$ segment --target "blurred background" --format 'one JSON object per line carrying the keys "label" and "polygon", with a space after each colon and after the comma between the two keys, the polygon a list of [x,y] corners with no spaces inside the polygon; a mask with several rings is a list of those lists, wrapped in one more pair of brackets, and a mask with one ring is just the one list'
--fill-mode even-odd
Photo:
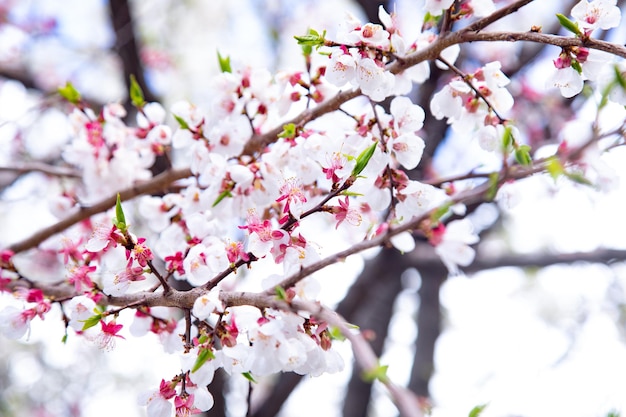
{"label": "blurred background", "polygon": [[[469,216],[481,235],[476,261],[459,276],[451,277],[428,243],[418,240],[416,251],[405,255],[385,249],[369,253],[344,267],[342,283],[325,290],[325,303],[372,335],[372,345],[389,369],[390,379],[411,389],[432,405],[432,416],[466,416],[475,405],[488,403],[484,416],[601,416],[626,412],[626,289],[625,154],[619,146],[602,155],[594,187],[540,175],[519,182],[500,202],[468,207]],[[62,168],[60,154],[71,135],[65,106],[54,92],[69,79],[96,110],[111,100],[130,107],[127,95],[129,74],[135,74],[148,101],[160,101],[166,109],[181,98],[200,105],[208,101],[210,81],[218,72],[217,51],[240,64],[272,70],[305,68],[300,49],[292,37],[312,28],[332,34],[347,12],[364,21],[378,22],[378,6],[397,13],[402,34],[410,41],[421,32],[422,1],[278,0],[203,1],[199,0],[1,0],[0,11],[0,248],[14,242],[55,221],[45,202],[51,190],[41,166]],[[137,405],[137,395],[176,373],[179,359],[164,354],[154,338],[119,341],[114,352],[103,352],[73,336],[63,346],[64,323],[51,317],[44,323],[34,322],[30,334],[18,343],[0,337],[0,416],[143,416],[146,410]],[[572,100],[545,88],[545,80],[560,49],[542,44],[464,44],[456,66],[469,72],[492,60],[500,60],[517,103],[509,116],[516,120],[524,138],[539,155],[551,154],[561,140],[575,138],[577,127],[591,124],[597,117],[597,97],[587,91]],[[349,345],[339,345],[348,365],[342,373],[313,378],[284,373],[258,382],[253,391],[252,417],[297,416],[391,417],[398,414],[382,387],[362,381],[359,369],[352,369]],[[424,161],[410,175],[413,179],[430,180],[498,166],[498,158],[481,150],[475,141],[452,132],[446,122],[429,116],[429,99],[454,75],[431,64],[431,78],[413,90],[412,99],[426,109]],[[534,24],[547,33],[561,32],[554,13],[568,14],[575,1],[537,1],[494,26],[494,30],[527,31]],[[220,373],[210,388],[217,403],[205,416],[246,416],[247,381]],[[614,105],[601,122],[608,128],[624,124],[624,109]],[[624,44],[626,26],[597,36]],[[495,1],[498,8],[509,2]]]}

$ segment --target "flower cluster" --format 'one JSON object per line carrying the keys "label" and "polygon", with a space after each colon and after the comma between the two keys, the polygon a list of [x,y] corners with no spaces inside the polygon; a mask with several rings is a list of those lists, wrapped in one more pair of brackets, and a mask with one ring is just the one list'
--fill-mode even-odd
{"label": "flower cluster", "polygon": [[[601,52],[583,47],[563,47],[557,59],[554,60],[554,65],[557,70],[547,80],[547,86],[558,87],[562,95],[567,98],[573,97],[582,91],[585,80],[598,81],[603,72],[603,68],[612,62],[611,54]],[[594,30],[599,29],[605,30],[619,26],[621,18],[621,11],[616,5],[616,0],[595,0],[591,2],[587,0],[582,0],[572,8],[571,13],[575,20],[571,29],[580,37],[588,38]]]}
{"label": "flower cluster", "polygon": [[[420,83],[429,77],[429,68],[427,63],[410,68],[399,74],[394,74],[388,70],[387,64],[426,47],[437,38],[433,34],[425,33],[412,43],[405,40],[402,36],[393,15],[388,14],[381,5],[379,9],[379,17],[384,26],[370,23],[364,24],[353,18],[346,23],[337,34],[337,40],[326,44],[331,47],[330,62],[326,65],[325,76],[327,81],[336,86],[340,87],[349,84],[359,87],[363,93],[374,101],[381,101],[387,97],[394,95],[402,95],[408,93],[411,89],[413,81]],[[442,53],[454,61],[458,52],[458,47],[452,47]]]}
{"label": "flower cluster", "polygon": [[[34,318],[43,319],[56,303],[61,308],[67,328],[107,351],[129,336],[155,335],[166,352],[181,355],[181,371],[141,398],[151,417],[186,416],[210,409],[214,400],[207,387],[220,367],[230,375],[242,374],[249,379],[280,372],[317,375],[342,369],[342,359],[333,348],[332,328],[312,310],[300,311],[296,303],[316,302],[321,283],[312,274],[338,258],[321,259],[322,226],[339,237],[337,245],[375,242],[371,247],[389,244],[406,253],[416,246],[416,235],[431,243],[451,275],[473,262],[478,236],[468,218],[449,221],[451,213],[463,218],[467,201],[506,199],[497,190],[526,171],[509,171],[509,152],[514,151],[518,167],[531,165],[530,146],[521,144],[522,135],[506,117],[514,104],[507,77],[496,60],[467,73],[454,66],[460,47],[446,43],[431,57],[436,65],[452,74],[434,95],[427,111],[404,95],[431,75],[427,59],[406,69],[407,59],[447,38],[437,32],[437,25],[448,27],[461,18],[488,16],[496,9],[492,0],[426,0],[423,31],[413,42],[403,38],[396,16],[379,8],[380,25],[348,19],[331,41],[313,31],[302,39],[307,71],[286,71],[274,76],[264,70],[234,65],[220,57],[222,72],[215,80],[209,102],[203,108],[181,100],[170,108],[176,127],[166,125],[166,110],[158,103],[144,103],[135,92],[133,100],[138,112],[134,128],[125,123],[126,112],[120,104],[109,104],[96,114],[76,98],[69,101],[76,106],[69,118],[74,134],[62,157],[81,172],[81,180],[67,180],[50,206],[60,216],[75,215],[78,220],[59,237],[49,238],[33,253],[0,252],[0,291],[13,293],[16,304],[0,310],[0,332],[12,338],[23,338]],[[427,113],[452,125],[451,134],[477,140],[485,151],[503,150],[502,169],[486,175],[469,175],[438,182],[434,168],[421,161],[428,149],[423,130]],[[626,71],[623,62],[607,65],[606,57],[586,47],[567,46],[554,62],[557,74],[548,81],[569,98],[581,91],[585,79],[604,79],[604,98],[626,104]],[[620,17],[615,0],[583,0],[572,9],[574,32],[584,40],[596,29],[615,27]],[[121,202],[120,191],[152,179],[151,169],[158,157],[167,159],[188,178],[159,188],[158,194]],[[119,192],[117,202],[107,213],[80,218],[82,207]],[[326,105],[330,94],[348,85],[368,100]],[[555,175],[566,171],[556,156],[567,156],[569,129],[548,171]],[[585,154],[579,157],[602,182],[602,166]],[[44,282],[40,273],[23,267],[30,260],[56,279]],[[457,193],[457,183],[475,179],[480,192],[472,195],[470,186]],[[39,287],[65,290],[62,297],[47,296]],[[311,42],[320,53],[321,65],[313,65],[311,46]],[[227,302],[232,295],[251,295],[246,302]],[[123,316],[130,308],[135,310],[132,322]],[[303,110],[300,115],[286,122],[287,115]]]}

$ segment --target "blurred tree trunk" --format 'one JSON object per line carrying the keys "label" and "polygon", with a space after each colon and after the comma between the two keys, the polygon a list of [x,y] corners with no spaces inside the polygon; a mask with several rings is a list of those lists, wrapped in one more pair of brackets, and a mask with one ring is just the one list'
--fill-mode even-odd
{"label": "blurred tree trunk", "polygon": [[[126,86],[126,91],[130,91],[130,76],[134,76],[139,86],[142,90],[146,102],[155,102],[160,100],[153,94],[146,82],[144,74],[144,68],[140,58],[140,50],[139,43],[135,34],[135,27],[130,6],[128,0],[110,0],[109,5],[111,18],[111,22],[115,35],[115,49],[122,63],[124,81]],[[158,155],[151,169],[152,175],[157,175],[172,167],[168,155]],[[129,95],[123,104],[127,112],[126,120],[132,120],[136,116],[137,110],[133,107]]]}
{"label": "blurred tree trunk", "polygon": [[[145,80],[143,64],[140,59],[138,42],[135,35],[134,24],[130,7],[128,0],[110,0],[109,4],[111,17],[111,21],[115,35],[115,50],[120,58],[122,64],[124,80],[128,92],[130,87],[130,76],[134,75],[144,94],[145,100],[149,102],[157,101],[157,99],[148,87]],[[125,103],[125,107],[130,111],[131,105],[129,97]]]}
{"label": "blurred tree trunk", "polygon": [[[402,287],[400,276],[405,269],[403,255],[394,248],[389,249],[385,248],[378,256],[368,263],[361,275],[367,276],[362,280],[370,283],[364,288],[364,292],[352,315],[351,322],[359,327],[364,334],[371,335],[371,346],[378,357],[382,354],[388,331],[388,326],[393,313],[394,302]],[[354,365],[351,378],[348,384],[343,406],[343,417],[366,417],[372,393],[372,383],[362,379],[362,369]]]}
{"label": "blurred tree trunk", "polygon": [[418,292],[419,298],[419,306],[417,316],[418,337],[415,342],[415,348],[412,369],[408,388],[421,397],[430,397],[429,382],[434,370],[434,358],[435,344],[441,332],[441,316],[439,292],[442,284],[446,278],[448,272],[445,266],[442,264],[420,269],[421,281],[421,286]]}
{"label": "blurred tree trunk", "polygon": [[217,369],[214,378],[209,386],[209,390],[212,394],[214,399],[214,406],[209,410],[198,415],[202,417],[224,417],[226,414],[226,403],[225,398],[228,376],[223,369]]}

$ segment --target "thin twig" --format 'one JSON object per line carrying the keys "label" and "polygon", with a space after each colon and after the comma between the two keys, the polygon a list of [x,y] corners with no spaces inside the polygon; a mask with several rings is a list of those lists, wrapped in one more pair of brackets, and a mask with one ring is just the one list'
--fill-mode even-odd
{"label": "thin twig", "polygon": [[[39,231],[30,237],[11,245],[7,249],[16,253],[23,252],[36,246],[48,238],[67,229],[71,226],[94,215],[105,211],[112,207],[116,204],[117,193],[116,193],[91,206],[82,208],[80,211],[50,226]],[[119,192],[120,198],[125,201],[129,200],[141,195],[150,194],[166,189],[169,184],[192,175],[189,168],[169,170],[159,175],[148,181],[130,187]]]}

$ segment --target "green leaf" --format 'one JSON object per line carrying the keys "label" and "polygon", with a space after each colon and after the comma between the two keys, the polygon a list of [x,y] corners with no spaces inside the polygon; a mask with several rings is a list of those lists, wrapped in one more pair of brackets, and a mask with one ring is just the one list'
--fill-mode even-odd
{"label": "green leaf", "polygon": [[331,339],[336,340],[342,341],[345,340],[345,337],[341,332],[339,328],[335,326],[332,326],[328,328]]}
{"label": "green leaf", "polygon": [[130,85],[129,94],[131,101],[134,107],[141,108],[146,104],[143,92],[141,88],[134,75],[135,74],[130,74]]}
{"label": "green leaf", "polygon": [[582,67],[580,63],[576,60],[572,60],[571,63],[571,67],[577,71],[579,73],[577,74],[582,74]]}
{"label": "green leaf", "polygon": [[341,192],[340,195],[347,196],[357,197],[364,196],[364,194],[348,190],[345,190]]}
{"label": "green leaf", "polygon": [[614,65],[615,78],[617,82],[622,89],[626,90],[626,78],[625,78],[623,73],[622,73],[617,65]]}
{"label": "green leaf", "polygon": [[355,167],[354,167],[351,176],[356,177],[361,173],[368,163],[374,154],[375,151],[378,144],[378,140],[371,145],[359,154],[357,158]]}
{"label": "green leaf", "polygon": [[503,134],[502,141],[502,145],[504,150],[507,151],[512,144],[513,142],[512,128],[510,126],[506,126],[504,131]]}
{"label": "green leaf", "polygon": [[119,192],[117,195],[116,205],[115,210],[116,216],[113,223],[122,233],[126,233],[127,227],[125,217],[121,203],[121,200]]}
{"label": "green leaf", "polygon": [[593,183],[582,174],[577,172],[564,172],[565,176],[572,181],[582,185],[593,186]]}
{"label": "green leaf", "polygon": [[209,360],[211,360],[215,358],[214,354],[210,348],[203,348],[205,349],[201,349],[191,370],[192,373],[196,372],[199,369]]}
{"label": "green leaf", "polygon": [[288,300],[287,299],[287,295],[285,289],[280,286],[277,285],[275,288],[275,292],[278,299],[284,301]]}
{"label": "green leaf", "polygon": [[301,45],[302,52],[305,57],[307,57],[311,56],[313,49],[314,48],[310,45]]}
{"label": "green leaf", "polygon": [[250,372],[245,372],[241,374],[249,381],[253,383],[257,383],[257,382],[251,374]]}
{"label": "green leaf", "polygon": [[564,168],[560,161],[556,156],[551,156],[546,162],[546,170],[555,181],[559,177],[565,173]]}
{"label": "green leaf", "polygon": [[184,129],[189,130],[190,128],[186,121],[182,118],[180,116],[174,115],[173,116],[178,123],[181,128]]}
{"label": "green leaf", "polygon": [[556,14],[556,16],[559,21],[559,22],[564,28],[573,33],[577,36],[581,36],[582,34],[578,25],[578,24],[572,21],[562,14],[558,13],[560,14]]}
{"label": "green leaf", "polygon": [[468,417],[479,417],[480,415],[484,410],[487,406],[487,404],[484,404],[476,406],[470,411]]}
{"label": "green leaf", "polygon": [[230,60],[230,56],[223,57],[220,53],[221,52],[217,51],[218,61],[220,68],[221,72],[226,73],[232,73],[232,69]]}
{"label": "green leaf", "polygon": [[498,189],[498,184],[499,176],[497,172],[493,172],[495,173],[490,174],[488,182],[489,186],[489,187],[486,194],[486,200],[488,201],[492,201],[495,197],[497,193]]}
{"label": "green leaf", "polygon": [[60,87],[59,86],[57,90],[60,95],[69,102],[73,104],[79,104],[81,97],[80,93],[76,90],[72,83],[68,81],[65,86]]}
{"label": "green leaf", "polygon": [[232,198],[233,196],[230,190],[225,190],[217,197],[212,206],[212,207],[216,207],[223,199],[227,197]]}
{"label": "green leaf", "polygon": [[296,128],[295,124],[291,123],[283,125],[283,130],[278,136],[278,137],[291,139],[295,138],[296,134]]}
{"label": "green leaf", "polygon": [[447,214],[449,210],[452,205],[452,202],[448,202],[434,210],[430,217],[430,222],[434,225],[440,222],[438,221]]}
{"label": "green leaf", "polygon": [[95,326],[100,322],[102,318],[102,314],[95,314],[95,315],[88,318],[88,319],[80,321],[84,323],[82,330],[83,331]]}
{"label": "green leaf", "polygon": [[526,145],[520,145],[515,151],[515,158],[516,160],[519,164],[527,166],[532,164],[532,158],[530,154],[531,148],[530,146]]}
{"label": "green leaf", "polygon": [[376,379],[384,383],[388,381],[387,373],[388,365],[380,365],[380,364],[375,367],[371,369],[367,370],[362,373],[362,378],[367,382],[374,382]]}
{"label": "green leaf", "polygon": [[298,42],[299,45],[319,48],[320,46],[324,45],[325,41],[325,37],[326,31],[324,31],[321,35],[316,31],[312,29],[309,29],[307,34],[302,36],[293,36]]}

